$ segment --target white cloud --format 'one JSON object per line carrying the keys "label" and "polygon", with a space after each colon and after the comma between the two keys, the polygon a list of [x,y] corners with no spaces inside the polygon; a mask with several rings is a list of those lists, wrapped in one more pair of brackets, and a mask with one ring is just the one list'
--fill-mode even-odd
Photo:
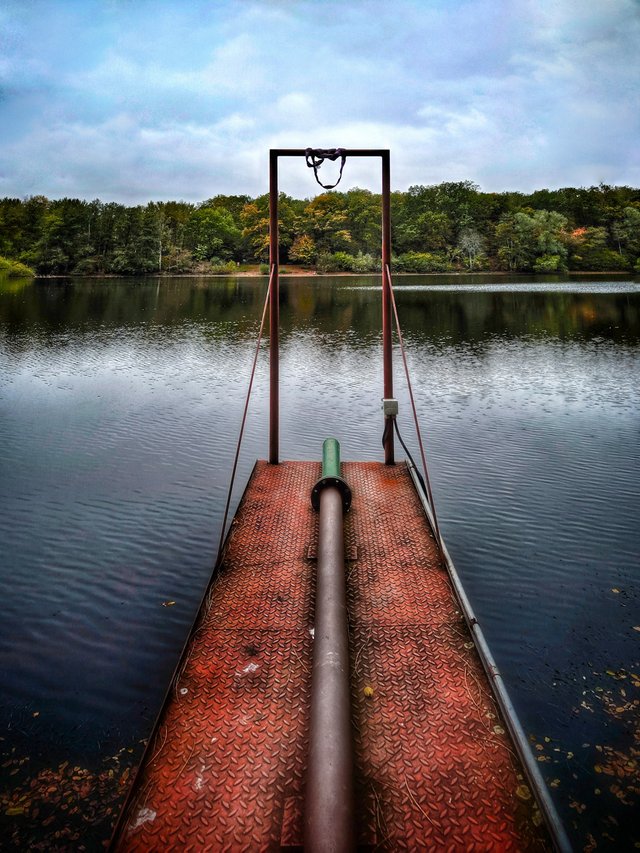
{"label": "white cloud", "polygon": [[[469,178],[489,189],[520,189],[599,182],[640,183],[638,155],[640,83],[640,18],[635,0],[600,0],[594,5],[571,0],[517,0],[507,5],[496,0],[400,0],[392,5],[378,0],[316,3],[311,0],[222,2],[111,4],[58,0],[38,8],[13,2],[0,24],[12,32],[0,72],[5,81],[5,98],[0,105],[0,195],[38,192],[143,201],[155,197],[205,198],[216,192],[266,192],[268,147],[344,146],[392,148],[393,187]],[[283,188],[295,195],[310,195],[316,188],[303,163],[283,165]],[[345,171],[345,184],[379,187],[375,165],[352,160]],[[53,18],[48,40],[40,38]]]}

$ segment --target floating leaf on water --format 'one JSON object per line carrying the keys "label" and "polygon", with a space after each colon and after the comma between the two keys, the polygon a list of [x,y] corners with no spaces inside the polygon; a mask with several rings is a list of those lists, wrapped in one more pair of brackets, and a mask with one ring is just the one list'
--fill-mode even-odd
{"label": "floating leaf on water", "polygon": [[14,806],[9,806],[4,813],[8,816],[14,816],[23,815],[25,811],[24,806],[18,805]]}
{"label": "floating leaf on water", "polygon": [[612,785],[610,789],[613,794],[622,802],[626,805],[631,805],[631,801],[627,798],[624,791],[617,785]]}
{"label": "floating leaf on water", "polygon": [[606,674],[618,680],[622,680],[627,679],[628,675],[626,671],[622,669],[614,671],[607,669]]}
{"label": "floating leaf on water", "polygon": [[612,592],[616,594],[618,594],[620,593],[620,589],[616,588],[612,588],[611,591]]}
{"label": "floating leaf on water", "polygon": [[587,837],[587,843],[583,849],[583,853],[592,853],[596,850],[598,845],[593,835],[590,832]]}
{"label": "floating leaf on water", "polygon": [[32,716],[35,718],[39,716],[40,714],[40,712],[39,711],[35,711]]}
{"label": "floating leaf on water", "polygon": [[550,782],[550,787],[555,788],[557,788],[560,784],[560,779],[556,778]]}
{"label": "floating leaf on water", "polygon": [[163,602],[162,601],[162,606],[165,607],[171,607],[175,605],[176,603],[176,601],[172,600],[168,600]]}

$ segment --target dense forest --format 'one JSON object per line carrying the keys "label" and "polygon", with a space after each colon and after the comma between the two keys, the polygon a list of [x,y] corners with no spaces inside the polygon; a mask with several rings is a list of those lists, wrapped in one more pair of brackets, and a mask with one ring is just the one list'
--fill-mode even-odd
{"label": "dense forest", "polygon": [[[409,272],[441,272],[463,270],[496,270],[549,273],[571,270],[598,271],[626,270],[640,273],[640,189],[606,186],[537,191],[527,195],[518,192],[486,193],[470,181],[414,186],[392,194],[393,270]],[[50,200],[42,196],[0,199],[0,255],[11,264],[23,263],[38,273],[50,275],[228,273],[248,265],[268,262],[268,196],[218,195],[199,204],[172,201],[129,207],[117,203],[72,199]],[[326,192],[310,200],[298,200],[281,193],[279,207],[281,262],[315,268],[321,272],[343,271],[364,272],[379,270],[381,201],[378,195],[358,188],[343,192]]]}

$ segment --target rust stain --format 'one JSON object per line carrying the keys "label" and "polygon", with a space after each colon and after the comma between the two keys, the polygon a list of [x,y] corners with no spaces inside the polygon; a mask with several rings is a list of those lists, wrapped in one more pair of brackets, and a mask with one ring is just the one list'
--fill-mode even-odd
{"label": "rust stain", "polygon": [[[384,850],[442,849],[540,850],[549,846],[532,798],[522,795],[526,785],[466,628],[405,464],[389,467],[376,463],[343,463],[343,475],[353,490],[353,506],[345,521],[345,548],[357,557],[347,566],[350,629],[353,724],[356,753],[356,790],[359,842]],[[186,659],[147,754],[118,844],[118,850],[246,850],[295,849],[301,840],[313,631],[314,562],[308,558],[309,544],[317,540],[317,517],[310,507],[309,493],[320,472],[317,463],[259,463],[237,516],[221,572],[213,584]]]}

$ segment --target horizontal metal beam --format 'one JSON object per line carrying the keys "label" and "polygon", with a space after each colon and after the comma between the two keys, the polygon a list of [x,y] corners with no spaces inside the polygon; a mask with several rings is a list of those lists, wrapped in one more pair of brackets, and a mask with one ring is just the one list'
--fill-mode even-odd
{"label": "horizontal metal beam", "polygon": [[[342,154],[348,157],[390,157],[390,149],[340,149]],[[270,149],[270,156],[275,157],[283,157],[306,156],[307,149]]]}

